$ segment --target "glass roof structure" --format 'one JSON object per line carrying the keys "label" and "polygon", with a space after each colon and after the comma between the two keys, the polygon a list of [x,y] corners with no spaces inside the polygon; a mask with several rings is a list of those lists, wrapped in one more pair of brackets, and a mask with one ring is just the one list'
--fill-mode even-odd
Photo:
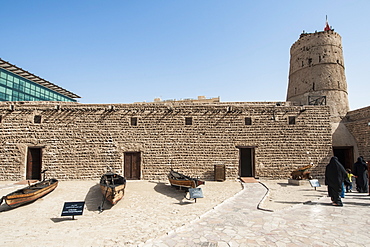
{"label": "glass roof structure", "polygon": [[0,101],[76,101],[76,99],[81,97],[61,87],[54,84],[31,73],[8,62],[3,60],[0,57]]}

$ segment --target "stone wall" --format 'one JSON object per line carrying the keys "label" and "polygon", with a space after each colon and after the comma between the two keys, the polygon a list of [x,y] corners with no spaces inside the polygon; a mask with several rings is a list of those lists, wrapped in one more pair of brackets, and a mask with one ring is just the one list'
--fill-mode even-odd
{"label": "stone wall", "polygon": [[[2,146],[0,150],[0,180],[16,180],[25,179],[27,154],[28,147],[42,147],[42,169],[48,169],[48,177],[54,177],[62,180],[77,179],[98,179],[108,165],[118,172],[123,174],[124,152],[141,152],[141,179],[165,179],[169,169],[173,168],[190,176],[210,180],[214,180],[214,164],[225,164],[227,180],[239,177],[239,150],[236,146],[255,147],[255,177],[288,178],[292,170],[313,162],[312,174],[317,177],[323,177],[324,168],[331,155],[331,133],[329,108],[325,106],[291,106],[287,103],[266,102],[256,103],[189,103],[183,102],[119,104],[110,105],[51,102],[0,102],[0,141]],[[184,125],[187,117],[192,117],[192,125]],[[137,126],[131,126],[132,117],[137,118]],[[289,124],[289,117],[295,118],[295,124]],[[246,118],[251,118],[251,125],[245,125]],[[34,116],[41,116],[41,123],[34,123],[40,118]]]}
{"label": "stone wall", "polygon": [[348,112],[344,120],[345,124],[348,129],[352,134],[356,140],[359,155],[363,156],[366,160],[370,160],[370,107],[367,107]]}

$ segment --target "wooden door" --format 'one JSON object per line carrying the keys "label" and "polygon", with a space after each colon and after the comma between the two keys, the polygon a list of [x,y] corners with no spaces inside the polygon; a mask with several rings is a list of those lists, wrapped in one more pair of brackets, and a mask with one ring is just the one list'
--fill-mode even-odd
{"label": "wooden door", "polygon": [[343,165],[345,169],[350,168],[348,169],[353,169],[353,165],[355,161],[354,159],[353,148],[352,146],[349,146],[345,147],[333,147],[333,152],[335,157],[336,156],[341,164]]}
{"label": "wooden door", "polygon": [[141,161],[141,156],[140,152],[126,152],[124,155],[124,177],[127,179],[140,179],[140,175],[141,171],[140,167]]}
{"label": "wooden door", "polygon": [[42,149],[40,148],[28,148],[27,159],[26,175],[26,179],[30,180],[33,179],[41,180],[41,176],[42,158]]}

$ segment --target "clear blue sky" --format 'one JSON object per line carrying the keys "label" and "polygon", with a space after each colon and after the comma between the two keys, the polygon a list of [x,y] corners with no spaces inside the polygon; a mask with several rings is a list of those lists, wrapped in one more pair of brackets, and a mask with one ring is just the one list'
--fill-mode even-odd
{"label": "clear blue sky", "polygon": [[1,22],[0,57],[5,60],[81,96],[80,103],[127,103],[151,101],[158,97],[165,99],[176,99],[195,98],[203,94],[207,98],[220,96],[222,102],[233,101],[247,102],[260,101],[285,101],[289,69],[290,47],[304,30],[308,32],[323,31],[326,14],[330,24],[342,37],[350,104],[351,110],[369,106],[370,85],[368,72],[370,68],[370,0],[351,1],[345,0],[278,1],[216,0],[79,0],[42,0],[21,0],[17,1],[1,1]]}

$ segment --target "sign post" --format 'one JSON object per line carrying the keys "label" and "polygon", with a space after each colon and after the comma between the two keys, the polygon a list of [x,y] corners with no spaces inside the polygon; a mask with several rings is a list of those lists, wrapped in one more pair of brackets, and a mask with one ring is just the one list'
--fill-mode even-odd
{"label": "sign post", "polygon": [[82,215],[83,213],[84,206],[85,202],[84,201],[82,202],[65,202],[63,208],[61,216],[72,216],[72,220],[74,220],[74,216],[77,215]]}

